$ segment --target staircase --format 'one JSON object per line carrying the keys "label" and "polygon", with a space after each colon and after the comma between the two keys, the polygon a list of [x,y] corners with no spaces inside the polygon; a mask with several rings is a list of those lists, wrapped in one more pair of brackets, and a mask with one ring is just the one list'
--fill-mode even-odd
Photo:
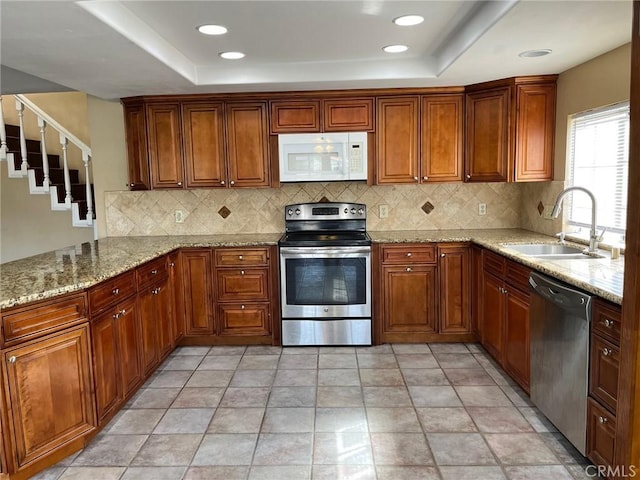
{"label": "staircase", "polygon": [[[41,133],[41,140],[25,139],[22,126],[5,125],[2,113],[2,103],[0,103],[0,160],[6,160],[9,178],[27,178],[30,194],[50,194],[52,210],[71,210],[73,227],[93,228],[96,233],[93,207],[95,203],[93,185],[80,182],[80,170],[67,167],[67,156],[68,140],[81,150],[85,169],[85,179],[90,179],[89,172],[90,149],[29,101],[25,96],[15,95],[20,124],[23,125],[23,112],[25,105],[36,114]],[[53,126],[60,134],[60,140],[63,156],[50,154],[46,151],[45,136],[44,132],[47,125]]]}

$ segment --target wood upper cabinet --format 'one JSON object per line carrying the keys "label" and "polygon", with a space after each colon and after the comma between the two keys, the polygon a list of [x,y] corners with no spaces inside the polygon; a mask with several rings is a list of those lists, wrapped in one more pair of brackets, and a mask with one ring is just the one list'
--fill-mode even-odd
{"label": "wood upper cabinet", "polygon": [[27,467],[31,463],[81,437],[95,429],[96,421],[94,402],[89,325],[85,323],[3,351],[2,357],[8,413],[10,445],[13,449],[12,461],[16,470]]}
{"label": "wood upper cabinet", "polygon": [[320,100],[274,100],[270,102],[270,131],[272,134],[291,133],[312,133],[321,132],[322,128],[320,114]]}
{"label": "wood upper cabinet", "polygon": [[270,154],[268,138],[267,107],[267,102],[230,102],[225,105],[226,113],[227,141],[229,186],[248,187],[269,187],[271,182],[270,161]]}
{"label": "wood upper cabinet", "polygon": [[211,249],[186,249],[181,251],[181,257],[184,294],[185,318],[185,335],[210,335],[214,334],[213,317],[213,290],[212,281],[213,277],[212,256]]}
{"label": "wood upper cabinet", "polygon": [[224,118],[224,107],[222,102],[209,102],[207,103],[185,103],[181,104],[182,131],[184,143],[184,160],[187,188],[219,187],[225,185],[227,176],[226,170],[225,153]]}
{"label": "wood upper cabinet", "polygon": [[421,170],[421,182],[454,182],[463,180],[463,108],[464,94],[454,94],[452,95],[430,95],[421,97],[421,154],[420,158]]}
{"label": "wood upper cabinet", "polygon": [[148,155],[151,177],[151,188],[183,188],[184,177],[182,155],[182,141],[179,103],[163,103],[161,104],[147,104],[146,109],[146,117],[148,136]]}
{"label": "wood upper cabinet", "polygon": [[337,132],[354,131],[361,132],[365,131],[369,132],[375,130],[374,117],[374,103],[373,98],[357,98],[327,99],[322,100],[323,116],[323,131],[328,132]]}
{"label": "wood upper cabinet", "polygon": [[511,105],[511,87],[503,87],[495,89],[470,93],[466,97],[466,153],[465,176],[466,181],[481,182],[506,182],[509,177],[509,116]]}
{"label": "wood upper cabinet", "polygon": [[471,333],[470,316],[471,312],[469,299],[471,290],[470,261],[470,249],[468,245],[443,244],[438,246],[438,268],[440,307],[439,315],[440,319],[439,328],[439,333]]}
{"label": "wood upper cabinet", "polygon": [[419,181],[418,158],[419,96],[395,96],[393,97],[378,97],[376,107],[376,174],[375,183],[382,184],[416,183]]}
{"label": "wood upper cabinet", "polygon": [[147,137],[145,111],[144,103],[139,102],[125,104],[124,108],[125,122],[125,129],[127,149],[129,184],[130,190],[148,190],[151,186],[149,170],[149,163],[147,160]]}
{"label": "wood upper cabinet", "polygon": [[555,126],[556,75],[535,77],[518,77],[467,87],[466,102],[466,135],[465,180],[472,182],[514,181],[547,181],[553,179],[553,153]]}

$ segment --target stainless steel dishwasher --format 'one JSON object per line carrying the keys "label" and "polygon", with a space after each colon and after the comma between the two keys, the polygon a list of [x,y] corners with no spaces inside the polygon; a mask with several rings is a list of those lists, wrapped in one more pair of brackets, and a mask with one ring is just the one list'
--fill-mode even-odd
{"label": "stainless steel dishwasher", "polygon": [[591,296],[582,291],[564,284],[554,279],[532,272],[529,279],[532,290],[530,314],[530,329],[531,365],[530,392],[531,400],[571,443],[584,455],[586,446],[587,403],[589,347],[589,336],[591,317]]}

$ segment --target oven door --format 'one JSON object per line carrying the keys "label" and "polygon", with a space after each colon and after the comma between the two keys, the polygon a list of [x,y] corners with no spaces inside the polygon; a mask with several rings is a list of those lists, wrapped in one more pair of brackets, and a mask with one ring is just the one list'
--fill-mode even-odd
{"label": "oven door", "polygon": [[371,246],[360,247],[280,247],[282,318],[309,318],[359,318],[371,317]]}

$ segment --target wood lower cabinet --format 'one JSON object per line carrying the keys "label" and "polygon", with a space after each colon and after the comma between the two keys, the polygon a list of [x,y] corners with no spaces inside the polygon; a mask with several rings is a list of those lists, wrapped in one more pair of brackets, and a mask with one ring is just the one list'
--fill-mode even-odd
{"label": "wood lower cabinet", "polygon": [[142,369],[145,375],[151,372],[172,349],[173,329],[173,321],[171,317],[171,308],[172,298],[169,286],[169,281],[166,277],[157,282],[142,289],[138,295],[140,321]]}
{"label": "wood lower cabinet", "polygon": [[594,400],[589,397],[587,407],[587,456],[594,464],[609,467],[615,466],[616,450],[616,417]]}
{"label": "wood lower cabinet", "polygon": [[204,249],[186,249],[182,251],[181,258],[183,277],[185,316],[185,336],[200,335],[213,335],[214,331],[213,318],[213,287],[212,283],[213,277],[212,252],[208,247]]}
{"label": "wood lower cabinet", "polygon": [[172,307],[173,320],[174,324],[173,329],[173,344],[175,345],[185,334],[185,309],[183,276],[182,263],[182,258],[179,251],[174,251],[168,256],[169,279],[169,286],[173,296]]}
{"label": "wood lower cabinet", "polygon": [[556,75],[534,77],[518,77],[468,86],[466,97],[466,117],[465,180],[471,182],[549,181],[553,179],[553,155],[555,120],[556,84]]}
{"label": "wood lower cabinet", "polygon": [[481,253],[483,266],[480,309],[480,317],[481,343],[488,352],[525,391],[529,391],[530,370],[529,325],[529,311],[530,301],[527,284],[530,270],[497,254],[485,250]]}
{"label": "wood lower cabinet", "polygon": [[471,333],[470,320],[471,316],[470,303],[471,283],[470,268],[470,249],[468,245],[448,244],[439,244],[437,248],[438,264],[439,298],[439,333]]}
{"label": "wood lower cabinet", "polygon": [[221,336],[266,336],[271,334],[271,316],[269,303],[249,303],[243,304],[231,303],[229,304],[219,304],[217,317],[218,323],[218,334]]}
{"label": "wood lower cabinet", "polygon": [[9,424],[9,445],[14,455],[9,455],[12,471],[19,471],[47,455],[53,455],[56,450],[63,448],[93,431],[97,427],[94,403],[89,324],[85,323],[6,350],[2,354]]}
{"label": "wood lower cabinet", "polygon": [[118,304],[113,308],[94,318],[91,322],[93,357],[98,424],[103,425],[110,419],[125,399],[129,397],[142,382],[143,374],[141,363],[140,338],[140,327],[135,295]]}

